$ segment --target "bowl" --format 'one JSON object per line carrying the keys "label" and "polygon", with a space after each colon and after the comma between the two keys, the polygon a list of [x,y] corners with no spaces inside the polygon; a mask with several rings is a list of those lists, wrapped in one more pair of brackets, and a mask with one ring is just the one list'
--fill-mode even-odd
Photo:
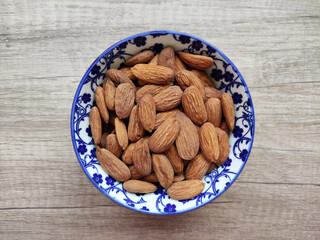
{"label": "bowl", "polygon": [[[255,125],[253,103],[247,85],[235,65],[218,49],[213,45],[204,40],[186,33],[171,31],[152,31],[138,34],[124,39],[111,46],[100,55],[87,70],[79,84],[74,99],[71,112],[71,135],[75,153],[84,172],[95,187],[112,200],[123,206],[136,211],[149,214],[164,215],[177,214],[197,209],[214,200],[225,192],[238,177],[246,163],[252,147]],[[205,187],[201,194],[190,200],[179,201],[171,199],[163,188],[159,187],[154,193],[144,194],[135,194],[127,192],[123,189],[122,184],[116,181],[101,168],[95,154],[96,146],[94,145],[89,125],[89,111],[93,105],[95,88],[104,82],[106,69],[121,67],[127,59],[147,48],[157,53],[167,46],[173,46],[176,51],[182,51],[209,56],[214,59],[214,65],[205,71],[211,78],[216,88],[223,92],[231,93],[235,106],[235,127],[229,138],[230,146],[230,153],[227,161],[202,179],[205,183]]]}

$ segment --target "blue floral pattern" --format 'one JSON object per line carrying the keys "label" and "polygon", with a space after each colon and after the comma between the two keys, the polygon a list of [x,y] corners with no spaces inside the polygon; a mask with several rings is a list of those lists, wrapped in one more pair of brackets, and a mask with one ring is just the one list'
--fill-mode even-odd
{"label": "blue floral pattern", "polygon": [[[122,205],[140,212],[156,214],[175,214],[191,210],[204,205],[216,198],[228,188],[240,173],[248,158],[253,141],[254,129],[254,112],[249,91],[241,75],[232,63],[218,49],[202,40],[187,34],[172,32],[164,32],[160,31],[137,35],[120,42],[112,49],[105,51],[91,67],[84,76],[75,95],[71,119],[71,131],[74,148],[80,164],[84,171],[97,188],[107,196]],[[201,194],[192,199],[181,201],[177,201],[170,198],[161,186],[152,194],[134,194],[126,192],[122,187],[122,183],[118,182],[106,173],[100,166],[95,154],[96,149],[92,139],[92,134],[89,125],[89,112],[93,105],[95,88],[103,83],[106,70],[112,68],[120,68],[128,58],[141,51],[149,49],[157,53],[169,45],[180,51],[210,56],[214,61],[214,66],[205,71],[212,77],[215,87],[223,92],[227,92],[232,95],[236,111],[235,127],[230,136],[230,153],[226,162],[204,177],[205,187]]]}

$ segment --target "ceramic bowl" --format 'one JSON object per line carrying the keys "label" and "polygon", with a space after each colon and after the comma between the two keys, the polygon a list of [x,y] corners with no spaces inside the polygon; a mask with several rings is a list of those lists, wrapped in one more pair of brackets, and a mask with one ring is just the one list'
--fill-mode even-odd
{"label": "ceramic bowl", "polygon": [[[162,215],[177,214],[197,209],[214,200],[226,191],[238,177],[246,163],[252,147],[255,123],[253,105],[249,90],[242,76],[234,64],[218,49],[213,45],[197,37],[184,33],[172,31],[153,31],[138,34],[122,40],[105,50],[93,63],[86,72],[80,82],[74,97],[71,114],[71,135],[74,148],[77,158],[84,172],[95,187],[112,200],[123,206],[136,211],[144,213]],[[214,65],[205,71],[211,78],[216,88],[232,95],[235,106],[235,127],[229,138],[230,142],[230,154],[225,164],[215,169],[201,180],[205,183],[205,187],[201,194],[191,200],[179,201],[171,199],[163,188],[159,187],[154,193],[146,194],[133,194],[125,191],[120,183],[116,181],[105,172],[100,166],[95,155],[96,146],[94,145],[89,125],[89,111],[93,105],[95,88],[103,83],[106,70],[112,68],[118,69],[130,57],[146,49],[150,49],[157,53],[167,46],[173,46],[176,51],[182,51],[209,56],[214,59]]]}

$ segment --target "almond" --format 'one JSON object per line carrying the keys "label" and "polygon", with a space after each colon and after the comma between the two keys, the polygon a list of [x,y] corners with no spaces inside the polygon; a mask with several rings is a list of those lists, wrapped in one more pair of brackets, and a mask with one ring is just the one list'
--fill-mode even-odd
{"label": "almond", "polygon": [[94,106],[90,111],[89,116],[89,122],[93,139],[95,144],[98,145],[100,144],[102,131],[101,117],[98,108]]}
{"label": "almond", "polygon": [[133,193],[151,193],[156,191],[158,187],[151,183],[139,180],[128,180],[130,181],[126,181],[123,185],[123,188],[127,191]]}
{"label": "almond", "polygon": [[138,104],[140,100],[144,95],[149,94],[152,96],[154,96],[158,94],[161,91],[169,87],[168,85],[163,85],[165,86],[160,85],[149,84],[145,85],[136,91],[136,101]]}
{"label": "almond", "polygon": [[130,179],[131,175],[129,168],[122,161],[109,151],[106,149],[97,147],[96,155],[99,162],[103,170],[107,172],[107,174],[114,178],[116,180],[120,182],[122,182],[126,181]]}
{"label": "almond", "polygon": [[226,122],[230,131],[233,131],[235,122],[235,116],[234,105],[233,100],[230,94],[226,93],[223,93],[221,98],[221,102],[224,115]]}
{"label": "almond", "polygon": [[134,105],[135,97],[135,92],[131,85],[127,83],[122,83],[117,87],[115,97],[115,111],[117,115],[120,119],[128,118]]}
{"label": "almond", "polygon": [[103,120],[107,123],[108,123],[109,119],[109,115],[108,110],[106,106],[104,96],[104,92],[103,88],[99,86],[99,87],[96,88],[95,95],[94,94],[95,101],[99,110],[101,116]]}
{"label": "almond", "polygon": [[142,180],[149,182],[159,182],[157,177],[155,173],[153,173],[149,174],[149,175],[142,178]]}
{"label": "almond", "polygon": [[221,99],[222,95],[222,92],[221,92],[213,87],[205,87],[206,97],[208,98],[212,98],[212,97]]}
{"label": "almond", "polygon": [[217,133],[216,129],[212,123],[207,122],[202,125],[200,129],[199,137],[200,141],[200,147],[203,154],[207,160],[212,162],[216,162],[219,157],[219,145]]}
{"label": "almond", "polygon": [[153,51],[149,50],[145,50],[145,51],[139,53],[129,59],[125,62],[125,65],[129,66],[133,66],[140,63],[146,63],[150,61],[154,56],[154,55]]}
{"label": "almond", "polygon": [[155,94],[154,99],[156,106],[156,110],[159,111],[167,111],[172,109],[178,106],[181,102],[182,97],[183,93],[180,87],[178,86],[171,86],[161,91],[156,95]]}
{"label": "almond", "polygon": [[229,137],[229,135],[230,132],[228,126],[225,120],[223,120],[220,125],[220,129],[226,132]]}
{"label": "almond", "polygon": [[109,134],[107,137],[106,142],[106,146],[108,147],[105,147],[117,157],[119,158],[121,155],[123,150],[122,149],[118,142],[117,138],[115,134]]}
{"label": "almond", "polygon": [[215,163],[211,162],[211,164],[209,168],[206,173],[207,174],[209,174],[217,167]]}
{"label": "almond", "polygon": [[131,175],[131,179],[139,179],[145,176],[141,174],[137,171],[137,170],[135,166],[129,166],[129,168]]}
{"label": "almond", "polygon": [[176,138],[179,132],[180,128],[180,122],[173,118],[166,120],[151,136],[149,140],[149,147],[151,151],[157,153],[161,153],[165,151],[172,145]]}
{"label": "almond", "polygon": [[107,148],[107,139],[108,133],[103,133],[101,137],[100,146],[104,148]]}
{"label": "almond", "polygon": [[143,138],[139,140],[135,145],[132,156],[133,163],[136,169],[141,175],[145,176],[149,175],[152,171],[152,162],[148,144]]}
{"label": "almond", "polygon": [[192,54],[183,52],[177,52],[178,55],[182,61],[191,67],[200,70],[204,70],[212,66],[213,64],[213,60],[212,58],[207,56],[197,55]]}
{"label": "almond", "polygon": [[139,79],[146,83],[163,85],[173,80],[174,74],[173,70],[167,67],[156,65],[142,64],[138,64],[131,68],[131,69],[134,75]]}
{"label": "almond", "polygon": [[183,70],[176,73],[176,80],[179,86],[184,90],[189,87],[192,86],[194,86],[198,88],[204,101],[206,100],[206,96],[204,87],[202,83],[198,77],[192,72],[187,70]]}
{"label": "almond", "polygon": [[153,168],[161,186],[165,188],[166,188],[170,187],[173,182],[174,175],[174,171],[170,162],[168,158],[163,154],[153,154],[152,157]]}
{"label": "almond", "polygon": [[174,183],[177,182],[183,181],[185,178],[186,177],[182,174],[178,174],[180,175],[175,175],[173,181]]}
{"label": "almond", "polygon": [[158,62],[159,54],[158,54],[154,56],[148,64],[151,65],[158,65]]}
{"label": "almond", "polygon": [[191,86],[186,89],[183,94],[182,99],[182,104],[184,111],[192,121],[196,124],[200,125],[207,121],[207,114],[206,110],[205,105],[200,92],[198,88],[194,86]]}
{"label": "almond", "polygon": [[105,102],[109,110],[113,111],[114,109],[115,111],[115,99],[116,89],[113,82],[110,80],[108,80],[106,84],[104,94]]}
{"label": "almond", "polygon": [[205,185],[202,181],[198,180],[187,180],[185,181],[177,182],[172,184],[170,188],[167,189],[167,193],[170,197],[171,198],[177,200],[185,200],[190,199],[197,196],[198,195],[203,191]]}
{"label": "almond", "polygon": [[117,139],[119,144],[124,151],[128,145],[128,136],[126,126],[122,120],[121,120],[117,117],[115,120],[115,128]]}
{"label": "almond", "polygon": [[156,129],[166,120],[170,118],[175,118],[177,113],[181,111],[178,109],[174,109],[169,111],[163,112],[161,112],[157,114],[156,115],[155,129]]}
{"label": "almond", "polygon": [[230,149],[229,142],[229,138],[226,132],[218,128],[216,128],[218,136],[219,146],[219,153],[220,151],[219,157],[216,162],[216,163],[218,166],[223,165],[226,161],[229,155],[229,147]]}
{"label": "almond", "polygon": [[117,86],[122,83],[128,83],[134,88],[132,89],[136,89],[135,85],[133,83],[122,71],[114,69],[110,69],[106,71],[106,76],[112,80],[116,86]]}
{"label": "almond", "polygon": [[117,116],[114,111],[110,111],[109,114],[109,124],[107,125],[111,125],[114,126],[115,124],[115,119]]}
{"label": "almond", "polygon": [[128,165],[132,165],[133,163],[132,156],[134,149],[135,143],[132,143],[128,145],[128,146],[123,153],[121,159],[122,157],[122,161]]}
{"label": "almond", "polygon": [[158,60],[158,65],[164,66],[169,68],[175,71],[175,52],[173,48],[174,47],[166,47],[160,52]]}
{"label": "almond", "polygon": [[215,127],[219,127],[221,123],[222,115],[221,101],[217,98],[209,98],[206,102],[205,104],[208,117],[208,122],[211,122]]}
{"label": "almond", "polygon": [[177,72],[181,70],[187,70],[186,66],[185,65],[180,59],[178,56],[175,56],[175,72]]}
{"label": "almond", "polygon": [[137,105],[132,108],[129,120],[128,129],[128,137],[130,141],[135,142],[137,141],[144,136],[145,131],[143,127],[140,122],[139,117],[139,113],[138,109],[139,107]]}
{"label": "almond", "polygon": [[153,97],[149,94],[145,94],[141,99],[139,103],[139,120],[144,129],[150,132],[154,129],[155,125],[156,117],[156,108],[155,103]]}
{"label": "almond", "polygon": [[132,72],[130,67],[124,67],[119,70],[124,73],[130,80],[135,80],[136,78],[134,74]]}
{"label": "almond", "polygon": [[202,180],[209,168],[211,164],[211,162],[207,161],[203,155],[204,154],[200,153],[190,162],[186,170],[185,175],[186,179],[191,180]]}
{"label": "almond", "polygon": [[178,174],[182,173],[184,168],[183,160],[181,158],[178,153],[175,145],[173,143],[166,152],[165,150],[165,153],[171,164],[173,168],[175,173]]}
{"label": "almond", "polygon": [[176,119],[180,122],[180,130],[178,135],[176,139],[176,143],[177,151],[180,157],[185,160],[190,160],[194,158],[198,152],[199,148],[199,137],[197,128],[195,126],[192,121],[188,118],[186,114],[182,112],[178,112],[176,115]]}
{"label": "almond", "polygon": [[203,71],[195,69],[191,70],[200,80],[204,86],[205,87],[214,87],[213,83],[208,75]]}

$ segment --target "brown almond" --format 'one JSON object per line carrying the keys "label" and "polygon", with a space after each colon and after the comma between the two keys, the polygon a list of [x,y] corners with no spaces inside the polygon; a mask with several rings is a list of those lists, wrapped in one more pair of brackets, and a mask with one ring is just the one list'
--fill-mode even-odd
{"label": "brown almond", "polygon": [[124,67],[119,70],[121,71],[131,80],[135,80],[136,78],[134,74],[132,72],[130,67]]}
{"label": "brown almond", "polygon": [[230,132],[228,126],[225,120],[222,120],[221,124],[220,125],[220,129],[226,132],[229,137],[229,135]]}
{"label": "brown almond", "polygon": [[106,76],[112,80],[116,86],[117,86],[122,83],[128,83],[133,87],[131,88],[136,89],[135,85],[133,83],[122,71],[114,69],[110,69],[106,71]]}
{"label": "brown almond", "polygon": [[234,105],[233,100],[230,94],[226,93],[223,93],[221,99],[221,103],[225,119],[229,129],[231,130],[229,131],[233,131],[235,122],[235,116]]}
{"label": "brown almond", "polygon": [[175,175],[173,180],[174,184],[175,182],[179,182],[185,180],[185,176],[182,174],[178,174],[180,175]]}
{"label": "brown almond", "polygon": [[138,108],[139,114],[139,120],[144,129],[150,132],[154,129],[155,125],[156,117],[156,108],[155,103],[153,97],[149,94],[145,94],[141,99],[139,103],[139,110]]}
{"label": "brown almond", "polygon": [[150,61],[148,64],[151,65],[158,65],[158,62],[159,54],[156,54]]}
{"label": "brown almond", "polygon": [[216,127],[220,127],[222,116],[222,112],[221,103],[219,99],[217,98],[209,98],[206,102],[205,104],[208,117],[208,122],[210,122]]}
{"label": "brown almond", "polygon": [[204,86],[205,87],[214,87],[213,83],[208,75],[203,71],[195,69],[191,70],[200,80]]}
{"label": "brown almond", "polygon": [[213,64],[213,60],[211,57],[199,55],[192,54],[184,52],[177,52],[178,55],[182,61],[191,67],[200,70],[204,70],[212,66]]}
{"label": "brown almond", "polygon": [[150,61],[154,56],[154,55],[153,51],[149,50],[145,50],[145,51],[139,53],[129,59],[125,62],[125,65],[129,66],[133,66],[140,63],[146,63]]}
{"label": "brown almond", "polygon": [[211,164],[211,162],[207,161],[203,155],[204,154],[200,153],[190,162],[186,170],[185,175],[186,179],[190,180],[194,179],[195,180],[202,180],[209,168]]}
{"label": "brown almond", "polygon": [[152,96],[154,96],[158,94],[161,91],[169,87],[168,85],[160,85],[149,84],[145,85],[136,91],[136,101],[138,104],[140,100],[144,95],[149,94]]}
{"label": "brown almond", "polygon": [[187,70],[186,66],[185,65],[180,59],[178,56],[175,56],[175,72],[177,72],[183,70]]}
{"label": "brown almond", "polygon": [[116,89],[113,82],[110,80],[108,80],[106,85],[105,88],[104,94],[105,102],[109,110],[114,111],[115,109],[115,99]]}
{"label": "brown almond", "polygon": [[104,122],[108,123],[109,119],[109,115],[108,110],[105,103],[104,95],[104,91],[102,87],[98,86],[96,89],[94,97],[101,116],[104,121]]}
{"label": "brown almond", "polygon": [[108,133],[103,133],[101,137],[100,146],[100,147],[105,148],[107,148],[107,139]]}
{"label": "brown almond", "polygon": [[155,129],[156,129],[166,120],[170,118],[175,118],[177,113],[181,111],[178,109],[174,109],[172,110],[171,110],[163,112],[157,113],[156,116]]}
{"label": "brown almond", "polygon": [[181,102],[182,97],[183,93],[180,87],[178,86],[171,86],[161,91],[156,95],[155,94],[154,99],[156,106],[156,110],[159,111],[167,111],[172,109],[178,106]]}
{"label": "brown almond", "polygon": [[204,87],[202,83],[198,77],[192,72],[187,70],[183,70],[176,73],[176,80],[179,86],[184,90],[189,87],[192,86],[194,86],[198,88],[204,101],[206,100],[206,95]]}
{"label": "brown almond", "polygon": [[151,183],[139,180],[130,180],[125,182],[124,181],[123,188],[127,191],[133,193],[151,193],[156,191],[158,187]]}
{"label": "brown almond", "polygon": [[107,125],[111,125],[114,126],[115,124],[115,119],[117,116],[115,112],[114,111],[110,111],[109,114],[109,124]]}
{"label": "brown almond", "polygon": [[177,151],[180,157],[185,160],[191,160],[197,155],[199,148],[199,138],[198,131],[196,127],[186,114],[182,112],[178,112],[176,115],[176,119],[180,122],[180,130],[178,135],[176,139],[176,145]]}
{"label": "brown almond", "polygon": [[216,162],[217,165],[219,166],[223,165],[226,161],[229,155],[230,148],[229,143],[229,138],[226,132],[220,129],[221,128],[216,128],[218,136],[219,148],[219,157]]}
{"label": "brown almond", "polygon": [[129,169],[131,173],[131,179],[139,179],[145,176],[141,174],[137,171],[137,170],[135,166],[133,165],[134,166],[129,166]]}
{"label": "brown almond", "polygon": [[196,124],[200,125],[207,121],[207,114],[204,102],[201,94],[198,88],[194,86],[189,86],[184,92],[182,96],[182,104],[184,111],[191,120]]}
{"label": "brown almond", "polygon": [[164,85],[173,80],[174,74],[173,70],[167,67],[156,65],[142,64],[138,64],[131,68],[131,69],[134,75],[139,79],[146,83]]}
{"label": "brown almond", "polygon": [[125,150],[128,145],[128,135],[125,123],[120,119],[117,117],[115,120],[115,129],[118,142],[122,149]]}
{"label": "brown almond", "polygon": [[174,171],[171,164],[169,160],[165,155],[166,154],[153,154],[152,157],[153,168],[156,175],[161,186],[165,188],[166,188],[170,187],[173,182],[174,175]]}
{"label": "brown almond", "polygon": [[123,150],[122,149],[118,142],[117,138],[115,134],[110,134],[107,136],[106,143],[106,148],[111,152],[117,157],[119,158],[121,155]]}
{"label": "brown almond", "polygon": [[171,198],[177,200],[185,200],[190,199],[197,196],[198,195],[203,191],[205,185],[202,181],[198,180],[185,180],[187,181],[183,181],[177,182],[172,184],[170,188],[167,189],[167,193],[170,197]]}
{"label": "brown almond", "polygon": [[211,162],[211,164],[206,173],[206,175],[210,173],[217,167],[215,163]]}
{"label": "brown almond", "polygon": [[174,47],[166,47],[160,52],[158,60],[158,65],[164,66],[169,68],[175,71],[175,52],[173,48]]}
{"label": "brown almond", "polygon": [[152,171],[152,162],[148,144],[143,138],[139,140],[135,145],[132,156],[133,163],[136,169],[141,175],[145,176],[149,175]]}
{"label": "brown almond", "polygon": [[134,105],[135,97],[135,92],[131,85],[127,83],[122,83],[117,87],[115,97],[115,111],[117,115],[120,119],[128,118]]}
{"label": "brown almond", "polygon": [[179,121],[173,118],[169,118],[171,119],[166,120],[151,136],[149,140],[149,147],[151,151],[157,153],[161,153],[167,150],[173,143],[175,141],[180,129],[180,125]]}
{"label": "brown almond", "polygon": [[136,105],[132,108],[129,120],[128,129],[128,137],[130,141],[135,142],[142,138],[144,135],[145,131],[143,127],[140,122],[139,117],[139,109],[138,105]]}
{"label": "brown almond", "polygon": [[142,180],[149,182],[159,182],[157,177],[155,173],[153,173],[149,174],[149,175],[142,178]]}
{"label": "brown almond", "polygon": [[175,174],[179,174],[183,172],[184,166],[183,161],[179,155],[177,151],[176,147],[173,143],[169,148],[169,149],[165,151],[165,153],[171,164],[174,170]]}
{"label": "brown almond", "polygon": [[200,147],[203,154],[207,160],[215,163],[219,157],[219,145],[217,133],[216,129],[212,123],[208,122],[206,122],[201,126],[199,135],[200,143]]}
{"label": "brown almond", "polygon": [[95,105],[90,111],[89,116],[89,122],[93,139],[95,144],[98,145],[99,145],[101,140],[102,130],[101,117],[98,109]]}
{"label": "brown almond", "polygon": [[106,149],[97,147],[96,155],[99,162],[103,170],[107,172],[107,174],[114,178],[116,180],[120,182],[122,182],[126,181],[130,179],[131,175],[129,168],[122,161],[109,151]]}
{"label": "brown almond", "polygon": [[221,92],[213,87],[205,87],[206,97],[209,98],[217,98],[221,99],[222,95],[222,92]]}
{"label": "brown almond", "polygon": [[133,163],[132,156],[134,149],[135,143],[130,143],[123,153],[121,158],[123,162],[127,164],[128,165],[132,165]]}

